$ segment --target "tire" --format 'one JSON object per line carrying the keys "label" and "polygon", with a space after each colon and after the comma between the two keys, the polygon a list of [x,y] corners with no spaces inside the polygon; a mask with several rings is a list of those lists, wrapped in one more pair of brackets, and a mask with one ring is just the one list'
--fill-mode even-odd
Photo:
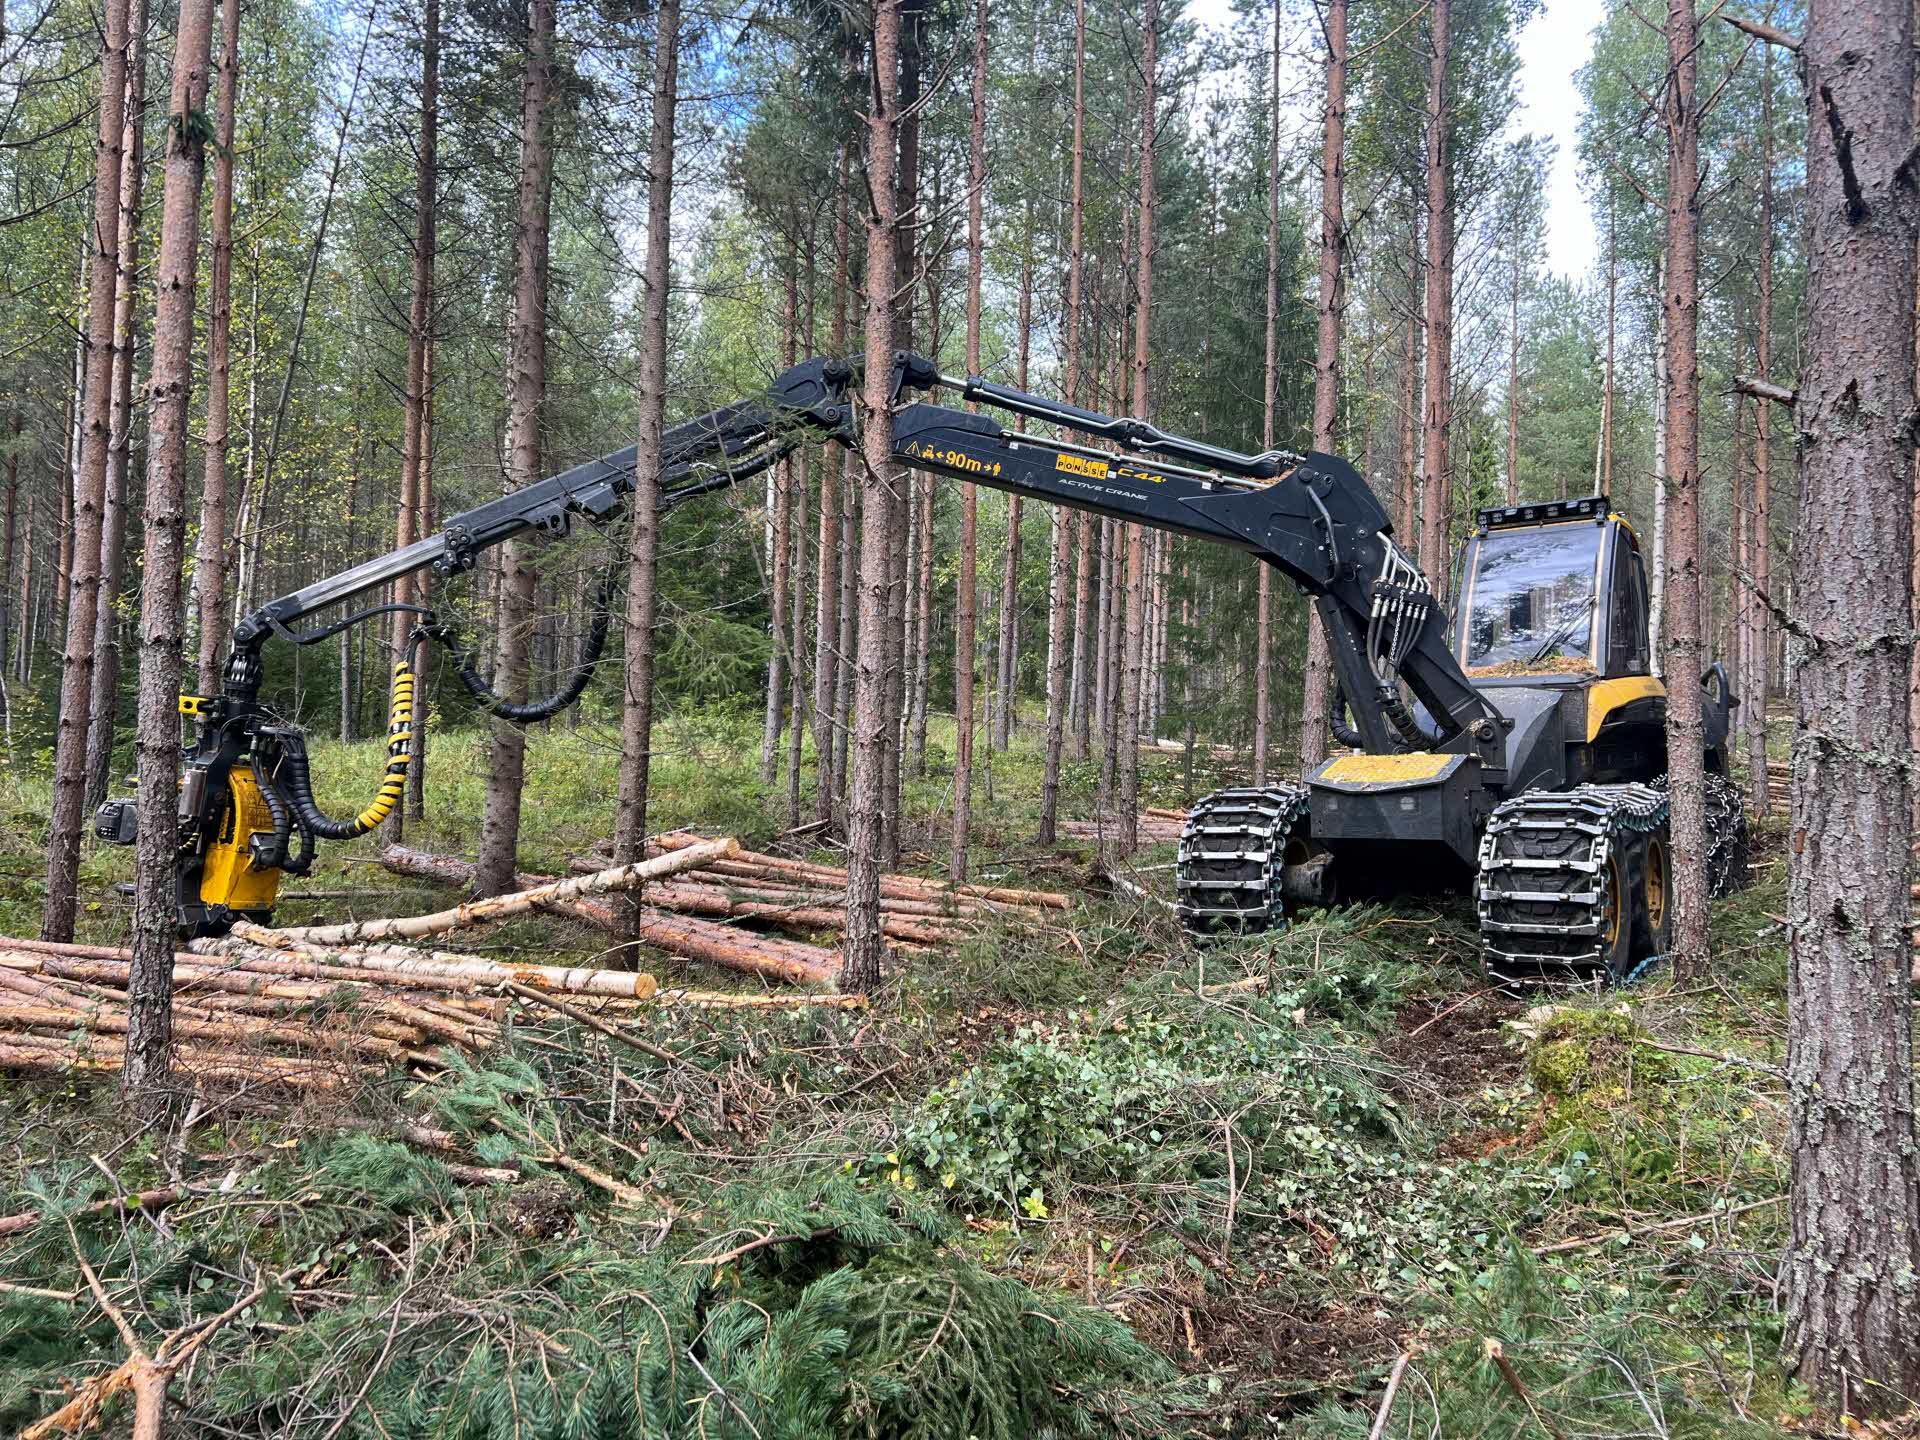
{"label": "tire", "polygon": [[1605,886],[1600,905],[1602,927],[1599,937],[1603,967],[1610,981],[1617,982],[1631,972],[1640,911],[1637,888],[1632,882],[1636,869],[1618,846],[1609,851],[1604,870]]}
{"label": "tire", "polygon": [[1710,898],[1720,899],[1743,889],[1749,883],[1750,835],[1744,796],[1738,787],[1725,775],[1711,772],[1706,775],[1706,821],[1708,836],[1708,873]]}
{"label": "tire", "polygon": [[[1671,854],[1667,834],[1663,830],[1648,837],[1637,859],[1637,876],[1633,954],[1637,964],[1649,958],[1668,954],[1671,944],[1673,910]],[[1626,973],[1618,973],[1615,980],[1626,979]]]}

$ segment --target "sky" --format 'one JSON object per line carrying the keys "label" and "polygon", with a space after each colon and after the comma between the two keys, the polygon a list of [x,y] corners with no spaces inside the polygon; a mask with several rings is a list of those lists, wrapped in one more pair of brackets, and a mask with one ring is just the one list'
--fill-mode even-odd
{"label": "sky", "polygon": [[1594,31],[1604,18],[1601,0],[1549,0],[1519,36],[1520,98],[1511,133],[1531,132],[1553,137],[1558,146],[1547,186],[1547,261],[1554,272],[1573,278],[1585,277],[1599,258],[1599,239],[1587,203],[1579,188],[1577,168],[1578,126],[1582,104],[1573,76],[1591,57]]}
{"label": "sky", "polygon": [[[1572,280],[1586,277],[1599,257],[1599,237],[1579,185],[1577,154],[1579,122],[1582,104],[1574,75],[1591,57],[1594,31],[1603,20],[1604,0],[1542,0],[1541,9],[1519,35],[1519,101],[1507,132],[1514,137],[1530,132],[1553,140],[1557,149],[1547,184],[1547,268]],[[1292,124],[1317,131],[1321,122],[1317,65],[1296,60],[1283,84],[1286,91],[1303,98]],[[1204,28],[1226,33],[1233,22],[1233,0],[1191,0],[1186,12]]]}

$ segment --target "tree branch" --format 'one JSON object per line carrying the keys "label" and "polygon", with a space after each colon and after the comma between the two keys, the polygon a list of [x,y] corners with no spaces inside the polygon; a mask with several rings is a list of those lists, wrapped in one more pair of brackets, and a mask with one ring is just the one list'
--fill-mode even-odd
{"label": "tree branch", "polygon": [[1758,377],[1739,377],[1734,381],[1733,392],[1756,399],[1777,403],[1790,408],[1797,404],[1798,390]]}
{"label": "tree branch", "polygon": [[1767,23],[1733,15],[1723,15],[1722,19],[1735,28],[1761,41],[1795,53],[1801,50],[1801,39]]}

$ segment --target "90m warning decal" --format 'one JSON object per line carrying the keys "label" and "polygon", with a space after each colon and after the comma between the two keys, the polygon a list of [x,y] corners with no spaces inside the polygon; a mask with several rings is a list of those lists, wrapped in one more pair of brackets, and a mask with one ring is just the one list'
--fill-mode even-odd
{"label": "90m warning decal", "polygon": [[960,450],[915,441],[907,445],[902,453],[905,457],[921,459],[956,472],[994,477],[1001,476],[1002,468],[1000,461],[986,461]]}

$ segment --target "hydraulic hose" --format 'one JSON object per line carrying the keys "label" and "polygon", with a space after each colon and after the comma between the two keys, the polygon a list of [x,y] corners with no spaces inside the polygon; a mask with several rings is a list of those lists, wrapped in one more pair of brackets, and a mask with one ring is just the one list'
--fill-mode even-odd
{"label": "hydraulic hose", "polygon": [[394,665],[388,741],[388,759],[381,783],[372,800],[356,818],[346,821],[332,819],[320,811],[313,797],[308,758],[303,743],[295,736],[282,739],[283,775],[287,792],[303,828],[327,840],[346,840],[366,834],[381,824],[393,811],[402,797],[411,756],[414,683],[413,670],[403,658]]}
{"label": "hydraulic hose", "polygon": [[582,654],[567,683],[561,689],[537,701],[513,702],[499,695],[479,670],[479,653],[464,648],[458,632],[450,625],[438,623],[422,627],[426,634],[453,652],[456,672],[464,688],[489,715],[515,723],[528,724],[550,719],[578,700],[587,687],[604,650],[610,627],[612,599],[621,586],[618,567],[609,571],[596,592],[590,629]]}
{"label": "hydraulic hose", "polygon": [[1333,703],[1328,716],[1329,728],[1334,738],[1341,744],[1353,749],[1363,749],[1365,744],[1364,738],[1357,728],[1347,723],[1346,716],[1349,708],[1349,704],[1343,688],[1336,682],[1334,689]]}

